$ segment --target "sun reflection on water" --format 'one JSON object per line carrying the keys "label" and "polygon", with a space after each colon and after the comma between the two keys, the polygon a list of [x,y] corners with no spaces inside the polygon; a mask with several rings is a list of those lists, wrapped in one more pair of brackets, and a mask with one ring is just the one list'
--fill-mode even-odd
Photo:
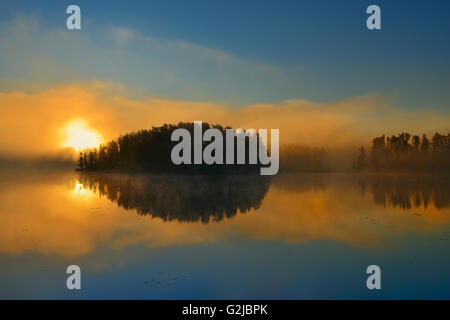
{"label": "sun reflection on water", "polygon": [[82,183],[77,182],[72,190],[72,195],[77,196],[93,196],[94,194],[94,192],[89,189],[84,187]]}

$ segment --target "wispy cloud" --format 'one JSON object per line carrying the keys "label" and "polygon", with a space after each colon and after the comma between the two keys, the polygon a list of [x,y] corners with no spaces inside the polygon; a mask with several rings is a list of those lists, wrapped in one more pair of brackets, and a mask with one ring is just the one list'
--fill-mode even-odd
{"label": "wispy cloud", "polygon": [[2,51],[0,85],[4,90],[42,88],[63,83],[98,80],[125,83],[129,86],[139,88],[155,96],[183,99],[233,101],[252,100],[263,96],[266,91],[283,93],[285,87],[289,86],[289,77],[275,66],[241,59],[217,48],[213,48],[179,39],[169,40],[152,37],[137,30],[113,25],[101,26],[86,22],[81,31],[68,31],[62,27],[58,29],[45,27],[36,17],[18,16],[13,20],[0,23],[0,46]]}

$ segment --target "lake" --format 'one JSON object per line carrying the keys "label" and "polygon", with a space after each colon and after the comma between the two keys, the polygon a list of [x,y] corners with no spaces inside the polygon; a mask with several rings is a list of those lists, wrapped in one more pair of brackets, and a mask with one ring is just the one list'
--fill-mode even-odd
{"label": "lake", "polygon": [[[0,298],[5,299],[247,299],[379,299],[383,298],[412,299],[450,298],[450,180],[448,175],[293,173],[283,173],[270,178],[255,176],[187,176],[92,174],[61,170],[0,171]],[[66,267],[73,264],[81,266],[81,290],[66,289]],[[381,290],[368,290],[366,286],[366,267],[374,264],[381,267]]]}

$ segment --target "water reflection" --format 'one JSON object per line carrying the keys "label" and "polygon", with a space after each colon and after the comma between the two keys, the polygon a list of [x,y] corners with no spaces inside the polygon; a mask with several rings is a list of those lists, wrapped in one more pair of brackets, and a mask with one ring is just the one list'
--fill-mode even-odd
{"label": "water reflection", "polygon": [[257,176],[184,176],[162,175],[131,175],[109,174],[94,174],[84,173],[79,176],[80,185],[106,197],[121,207],[128,210],[135,209],[138,214],[161,218],[165,221],[177,220],[184,222],[191,222],[200,221],[204,223],[220,221],[225,218],[231,218],[239,212],[245,213],[252,209],[258,209],[269,188],[269,178]]}
{"label": "water reflection", "polygon": [[408,174],[313,174],[305,174],[303,175],[279,175],[272,181],[275,187],[286,192],[292,192],[301,193],[313,191],[316,192],[325,190],[335,185],[339,185],[343,188],[350,188],[355,186],[359,186],[361,195],[365,196],[368,191],[371,194],[375,203],[384,207],[400,208],[404,210],[433,206],[437,209],[450,208],[450,175]]}
{"label": "water reflection", "polygon": [[259,208],[271,185],[285,193],[318,193],[334,187],[349,189],[358,186],[362,197],[369,191],[374,203],[385,208],[391,207],[406,210],[433,207],[438,210],[450,207],[450,178],[445,175],[414,175],[374,174],[370,175],[350,174],[280,174],[273,179],[257,176],[188,176],[100,174],[84,173],[79,175],[74,191],[79,194],[96,193],[116,203],[118,207],[128,210],[136,210],[138,214],[161,218],[165,221],[177,220],[183,222],[191,222],[200,221],[204,223],[220,221],[225,218],[233,218],[238,212],[243,213]]}
{"label": "water reflection", "polygon": [[[387,298],[413,296],[417,291],[417,279],[426,279],[432,286],[420,287],[425,296],[448,297],[449,279],[450,261],[442,255],[450,244],[449,180],[444,176],[329,174],[280,174],[269,181],[255,177],[188,177],[112,175],[79,175],[73,172],[2,173],[0,173],[0,297],[58,297],[71,294],[65,287],[65,268],[70,264],[82,265],[85,276],[84,298],[193,298],[283,298],[318,297],[363,297],[368,293],[361,278],[368,264],[379,263],[391,274],[390,285],[381,291]],[[145,283],[158,278],[161,271],[189,275],[189,280],[156,289]],[[337,277],[331,270],[346,271]],[[405,291],[405,283],[410,283],[410,292]],[[49,285],[48,279],[56,279]]]}
{"label": "water reflection", "polygon": [[450,223],[449,180],[445,177],[339,174],[281,174],[269,180],[259,177],[198,177],[150,176],[107,174],[88,174],[80,176],[73,172],[38,172],[23,174],[9,172],[0,178],[0,253],[38,252],[73,257],[89,253],[101,246],[120,248],[138,244],[150,247],[219,243],[242,240],[275,241],[286,243],[306,243],[319,240],[333,241],[358,247],[373,248],[392,244],[399,235],[414,233],[436,234],[438,238],[448,238],[439,234],[446,231]]}
{"label": "water reflection", "polygon": [[398,176],[394,175],[374,175],[366,178],[362,181],[362,186],[369,182],[375,202],[384,206],[389,206],[398,207],[406,210],[423,207],[426,208],[430,205],[434,205],[438,209],[446,208],[450,207],[450,177],[445,175],[441,176],[431,175],[402,175]]}

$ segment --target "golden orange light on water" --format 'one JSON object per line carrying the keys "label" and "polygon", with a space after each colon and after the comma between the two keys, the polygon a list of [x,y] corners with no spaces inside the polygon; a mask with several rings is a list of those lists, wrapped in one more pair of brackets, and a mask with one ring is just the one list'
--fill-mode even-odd
{"label": "golden orange light on water", "polygon": [[78,200],[85,199],[83,200],[88,200],[92,198],[95,194],[93,191],[88,188],[85,187],[82,183],[78,182],[74,184],[73,188],[70,189],[69,192],[71,196],[77,198]]}
{"label": "golden orange light on water", "polygon": [[85,194],[86,192],[86,191],[81,183],[77,183],[74,188],[73,193],[76,194]]}
{"label": "golden orange light on water", "polygon": [[96,131],[89,128],[85,120],[79,119],[69,122],[63,130],[63,132],[65,139],[61,146],[67,147],[71,147],[78,151],[87,148],[91,148],[98,147],[102,140],[100,136]]}

